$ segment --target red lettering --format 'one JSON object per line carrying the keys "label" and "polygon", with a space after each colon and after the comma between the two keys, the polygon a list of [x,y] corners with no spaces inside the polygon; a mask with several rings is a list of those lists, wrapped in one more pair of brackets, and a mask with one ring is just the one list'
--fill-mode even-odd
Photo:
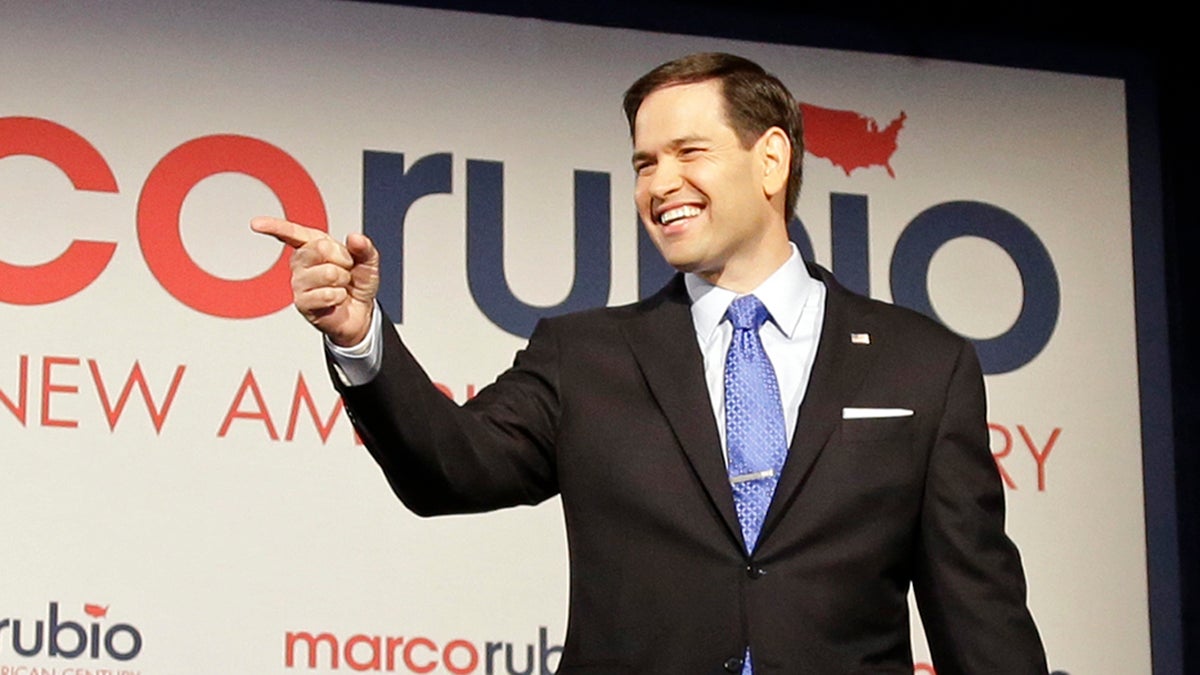
{"label": "red lettering", "polygon": [[69,357],[44,357],[42,370],[41,421],[42,426],[74,428],[78,426],[78,420],[55,419],[50,416],[50,394],[55,393],[78,393],[78,387],[74,385],[53,384],[51,377],[51,369],[57,365],[68,365],[77,366],[80,362],[79,358]]}
{"label": "red lettering", "polygon": [[115,425],[120,418],[135,385],[137,386],[145,403],[156,432],[160,433],[163,424],[172,404],[186,367],[182,364],[177,367],[161,408],[157,406],[150,392],[139,364],[136,360],[114,407],[110,405],[110,399],[104,385],[98,364],[94,359],[88,359],[89,366],[110,430],[115,430]]}
{"label": "red lettering", "polygon": [[[409,640],[403,650],[403,657],[405,665],[414,672],[421,673],[427,673],[432,671],[437,665],[437,647],[433,642],[425,638],[420,637]],[[412,659],[412,652],[417,645],[424,647],[435,655],[433,660],[423,665],[416,664]]]}
{"label": "red lettering", "polygon": [[1037,464],[1038,478],[1038,491],[1045,491],[1046,487],[1046,480],[1045,463],[1062,430],[1058,427],[1054,428],[1044,447],[1039,454],[1039,449],[1024,426],[1019,424],[1017,428],[1030,452],[1034,458]]}
{"label": "red lettering", "polygon": [[[373,636],[365,634],[354,634],[339,648],[339,639],[330,633],[313,634],[308,632],[287,632],[285,638],[285,665],[290,668],[298,661],[295,654],[298,645],[306,645],[308,652],[308,668],[317,668],[319,645],[326,644],[330,651],[329,667],[336,670],[339,666],[339,656],[353,671],[395,671],[397,667],[397,651],[406,670],[416,673],[430,673],[440,664],[453,675],[466,675],[476,671],[481,662],[480,654],[475,645],[465,639],[456,639],[448,642],[439,654],[438,645],[428,638],[418,637],[407,639],[397,636]],[[489,673],[491,665],[490,655],[494,648],[503,647],[498,643],[488,643],[489,661]],[[419,648],[429,653],[419,658],[413,653]]]}
{"label": "red lettering", "polygon": [[320,418],[314,402],[302,373],[298,377],[291,406],[285,440],[289,441],[293,440],[302,402],[305,406],[314,424],[323,443],[326,442],[339,415],[343,409],[344,403],[340,397],[336,400],[333,409],[327,419],[323,423]]}
{"label": "red lettering", "polygon": [[386,644],[386,648],[387,656],[386,660],[388,673],[395,670],[395,654],[396,648],[404,642],[404,638],[400,637],[388,637]]}
{"label": "red lettering", "polygon": [[[117,192],[116,180],[106,161],[86,139],[68,128],[43,119],[22,117],[0,118],[0,159],[8,156],[27,155],[45,159],[63,171],[78,191]],[[0,301],[24,305],[48,304],[70,297],[90,285],[104,270],[113,256],[117,244],[110,242],[73,240],[55,260],[32,266],[14,265],[0,261]]]}
{"label": "red lettering", "polygon": [[250,318],[267,315],[291,304],[289,259],[291,248],[283,245],[279,258],[265,273],[251,279],[231,280],[215,276],[200,268],[186,251],[181,238],[179,216],[188,193],[200,181],[215,174],[229,172],[245,174],[261,181],[279,198],[286,218],[322,230],[328,230],[325,208],[317,186],[299,163],[284,151],[261,140],[235,135],[214,135],[189,141],[172,150],[151,170],[140,195],[137,212],[137,232],[143,255],[152,273],[170,294],[191,308],[209,315],[230,318]]}
{"label": "red lettering", "polygon": [[1011,432],[1004,426],[992,423],[988,423],[989,432],[994,431],[998,432],[1004,437],[1004,449],[998,452],[994,450],[992,452],[998,471],[1002,479],[1008,488],[1014,490],[1018,489],[1016,484],[1003,467],[1000,460],[1007,457],[1011,453],[1013,446],[1013,438]]}
{"label": "red lettering", "polygon": [[924,663],[918,663],[914,665],[914,673],[928,673],[928,675],[936,675],[936,671],[932,665]]}
{"label": "red lettering", "polygon": [[[271,440],[278,440],[278,435],[266,405],[251,369],[248,369],[218,432],[218,437],[225,437],[234,418],[257,420],[261,420],[264,424]],[[240,405],[248,390],[253,396],[257,407],[257,411],[245,412],[240,410]]]}
{"label": "red lettering", "polygon": [[4,404],[20,422],[23,427],[27,424],[28,382],[28,355],[21,355],[19,362],[19,372],[17,394],[18,403],[14,405],[12,400],[0,389],[0,403]]}
{"label": "red lettering", "polygon": [[[443,664],[447,670],[456,675],[465,675],[474,671],[478,665],[479,661],[479,655],[473,644],[465,640],[457,639],[446,644],[443,650]],[[459,665],[455,664],[452,654],[456,651],[466,651],[468,662],[464,665]]]}
{"label": "red lettering", "polygon": [[[358,634],[351,637],[346,643],[344,647],[344,660],[350,668],[357,671],[376,670],[380,670],[380,661],[379,657],[380,647],[380,640],[379,636],[371,637],[362,634]],[[371,650],[371,660],[365,663],[356,661],[353,651],[358,644],[365,644],[370,646]]]}
{"label": "red lettering", "polygon": [[307,632],[292,633],[288,632],[285,638],[285,666],[294,667],[294,659],[295,645],[299,642],[304,642],[308,647],[308,668],[313,669],[318,668],[317,659],[317,648],[319,643],[324,643],[330,646],[330,668],[335,669],[339,667],[338,641],[335,636],[327,632],[321,633],[315,636]]}
{"label": "red lettering", "polygon": [[[212,175],[229,172],[245,174],[264,183],[281,201],[285,218],[327,231],[327,215],[318,187],[302,166],[283,150],[264,141],[237,135],[215,135],[187,141],[167,154],[151,171],[144,183],[137,207],[137,231],[142,253],[151,272],[172,296],[201,313],[228,318],[250,318],[270,314],[290,304],[289,269],[290,248],[282,245],[280,256],[266,272],[249,279],[232,280],[217,277],[200,268],[184,248],[179,228],[179,215],[187,195],[196,184]],[[64,172],[78,191],[117,192],[116,178],[102,155],[84,137],[61,125],[40,118],[0,117],[0,157],[27,155],[45,159]],[[48,304],[72,296],[90,285],[107,267],[117,247],[113,242],[73,240],[58,258],[40,265],[24,266],[0,261],[0,301],[15,304]]]}

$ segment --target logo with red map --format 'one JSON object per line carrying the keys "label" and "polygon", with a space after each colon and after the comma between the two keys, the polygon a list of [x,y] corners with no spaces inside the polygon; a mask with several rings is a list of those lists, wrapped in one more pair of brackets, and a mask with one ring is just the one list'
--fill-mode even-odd
{"label": "logo with red map", "polygon": [[[123,662],[135,659],[142,651],[143,637],[139,629],[127,622],[108,623],[109,604],[82,603],[83,613],[92,620],[71,617],[72,611],[60,611],[59,601],[49,601],[45,616],[33,619],[0,616],[0,660],[14,657],[61,659],[65,660],[84,659],[93,661],[107,659]],[[129,670],[68,668],[60,671],[24,666],[11,667],[0,662],[0,675],[41,672],[76,673],[109,673],[116,675],[135,672]]]}
{"label": "logo with red map", "polygon": [[877,166],[883,167],[891,178],[895,178],[895,173],[890,164],[891,157],[898,148],[897,137],[906,119],[906,114],[902,111],[882,129],[877,121],[856,111],[831,109],[805,103],[799,103],[804,125],[804,142],[806,151],[810,154],[830,161],[848,176],[855,170]]}

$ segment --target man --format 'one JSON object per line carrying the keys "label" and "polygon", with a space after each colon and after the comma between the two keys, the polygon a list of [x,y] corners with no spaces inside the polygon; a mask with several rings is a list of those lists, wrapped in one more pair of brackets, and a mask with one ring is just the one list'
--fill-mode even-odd
{"label": "man", "polygon": [[982,375],[970,344],[919,314],[850,294],[818,266],[804,266],[785,228],[799,189],[802,143],[796,103],[780,82],[749,61],[725,54],[697,54],[657,67],[632,86],[624,99],[633,139],[637,210],[654,243],[680,273],[658,294],[640,303],[543,320],[512,367],[461,409],[437,391],[375,306],[379,256],[367,238],[351,234],[343,247],[323,233],[274,219],[256,219],[252,227],[297,247],[292,264],[296,306],[327,337],[336,383],[368,448],[405,504],[420,515],[480,511],[562,497],[571,561],[570,617],[559,673],[912,673],[906,593],[914,588],[938,673],[1045,673],[1045,655],[1028,610],[1019,556],[1003,530],[1003,492],[987,443]]}

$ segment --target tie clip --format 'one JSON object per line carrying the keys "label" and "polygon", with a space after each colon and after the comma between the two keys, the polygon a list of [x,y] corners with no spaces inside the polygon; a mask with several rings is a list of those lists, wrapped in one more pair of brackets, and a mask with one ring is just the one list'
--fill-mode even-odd
{"label": "tie clip", "polygon": [[741,483],[770,477],[774,475],[774,470],[770,468],[761,471],[730,477],[730,483],[734,485]]}

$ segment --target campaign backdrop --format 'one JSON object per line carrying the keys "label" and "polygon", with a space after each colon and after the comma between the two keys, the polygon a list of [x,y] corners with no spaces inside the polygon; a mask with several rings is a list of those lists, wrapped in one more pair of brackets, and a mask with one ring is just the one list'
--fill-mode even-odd
{"label": "campaign backdrop", "polygon": [[[792,88],[807,114],[806,178],[792,233],[800,248],[856,290],[923,310],[976,341],[987,375],[991,445],[1006,488],[1009,531],[1024,555],[1031,605],[1054,669],[1071,673],[1144,673],[1151,669],[1125,90],[1120,79],[379,5],[329,2],[77,3],[10,0],[0,10],[0,394],[0,674],[399,673],[552,673],[566,620],[566,549],[558,501],[491,514],[419,520],[398,502],[354,433],[326,376],[319,337],[291,307],[284,249],[247,228],[254,215],[283,214],[336,235],[365,231],[380,244],[385,269],[381,299],[414,353],[453,400],[464,401],[508,365],[539,315],[636,300],[663,281],[663,264],[638,236],[627,128],[618,104],[625,86],[656,64],[693,51],[729,50],[760,62]],[[913,634],[919,672],[932,672],[918,623]]]}

